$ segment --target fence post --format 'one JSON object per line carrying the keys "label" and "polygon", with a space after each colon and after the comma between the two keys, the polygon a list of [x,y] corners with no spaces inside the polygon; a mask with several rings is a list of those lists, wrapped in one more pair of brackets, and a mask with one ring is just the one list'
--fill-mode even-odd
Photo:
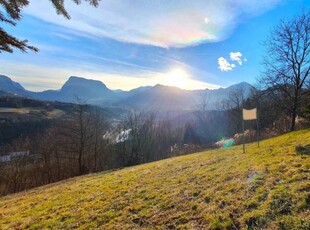
{"label": "fence post", "polygon": [[242,138],[243,136],[242,140],[243,138],[243,153],[245,153],[245,141],[244,128],[245,130],[244,123],[244,119],[242,119],[242,129],[243,133]]}

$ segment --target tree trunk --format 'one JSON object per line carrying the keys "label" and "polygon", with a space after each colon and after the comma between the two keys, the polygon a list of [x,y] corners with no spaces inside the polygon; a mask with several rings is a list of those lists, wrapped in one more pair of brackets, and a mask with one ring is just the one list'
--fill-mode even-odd
{"label": "tree trunk", "polygon": [[294,131],[295,129],[295,123],[296,115],[296,111],[293,111],[292,113],[291,120],[290,131]]}
{"label": "tree trunk", "polygon": [[291,120],[290,131],[295,131],[295,122],[297,114],[297,100],[294,100],[293,110],[292,111],[291,116]]}
{"label": "tree trunk", "polygon": [[295,131],[295,127],[297,114],[297,109],[299,105],[299,101],[300,91],[297,87],[297,89],[295,89],[294,94],[294,99],[293,104],[294,102],[291,115],[291,122],[290,131]]}
{"label": "tree trunk", "polygon": [[97,131],[96,134],[95,138],[94,151],[94,171],[97,172],[97,146],[98,142],[97,137]]}
{"label": "tree trunk", "polygon": [[83,151],[84,150],[80,149],[78,158],[79,170],[79,175],[82,175],[83,173],[82,157],[83,152]]}

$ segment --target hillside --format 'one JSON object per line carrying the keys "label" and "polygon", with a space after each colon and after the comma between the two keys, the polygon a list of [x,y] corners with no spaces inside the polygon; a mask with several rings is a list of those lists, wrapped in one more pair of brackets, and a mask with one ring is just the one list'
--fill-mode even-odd
{"label": "hillside", "polygon": [[[11,96],[0,96],[0,145],[5,145],[22,136],[27,136],[39,133],[54,124],[56,120],[66,119],[71,117],[76,108],[76,104],[61,102],[53,102],[30,99],[30,98]],[[95,106],[90,106],[90,108],[95,109],[95,108],[100,109],[101,112],[107,120],[119,119],[118,111],[100,108]]]}
{"label": "hillside", "polygon": [[[309,152],[310,130],[303,130],[261,142],[261,147],[257,148],[256,143],[247,145],[247,154],[242,154],[242,146],[236,146],[229,149],[217,149],[128,168],[115,171],[95,174],[76,178],[13,195],[0,198],[0,229],[7,229],[44,229],[48,228],[59,229],[77,228],[86,229],[100,228],[105,229],[134,229],[138,228],[149,229],[260,229],[310,229],[310,157]],[[297,148],[297,153],[295,147],[300,145],[304,147]]]}

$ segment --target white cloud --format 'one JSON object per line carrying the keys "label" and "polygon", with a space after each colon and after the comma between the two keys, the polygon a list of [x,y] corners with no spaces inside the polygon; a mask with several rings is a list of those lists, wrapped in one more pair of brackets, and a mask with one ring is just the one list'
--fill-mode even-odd
{"label": "white cloud", "polygon": [[218,57],[218,66],[219,64],[218,68],[222,71],[226,71],[225,72],[233,70],[234,67],[235,69],[235,64],[230,64],[224,57],[220,57],[219,59]]}
{"label": "white cloud", "polygon": [[158,0],[154,1],[146,0],[124,0],[120,1],[110,0],[101,1],[98,8],[90,7],[87,3],[77,6],[70,1],[66,1],[66,7],[73,19],[67,20],[57,15],[48,1],[36,0],[30,0],[30,6],[25,9],[25,13],[54,24],[68,28],[74,33],[78,32],[83,36],[88,35],[97,38],[105,37],[125,42],[144,44],[165,47],[185,47],[207,42],[216,42],[226,39],[242,21],[242,18],[250,18],[258,15],[273,8],[283,0],[217,0],[215,5],[214,0],[197,0],[193,1],[183,0]]}
{"label": "white cloud", "polygon": [[230,58],[233,62],[234,61],[238,62],[239,65],[242,65],[242,53],[240,52],[230,52]]}
{"label": "white cloud", "polygon": [[[221,58],[218,58],[218,68],[222,71],[230,71],[232,70],[237,66],[233,63],[231,63],[227,61],[228,60],[223,57],[219,57]],[[247,60],[245,57],[242,61],[242,56],[243,56],[241,52],[230,52],[230,60],[234,62],[237,62],[240,66],[243,64],[243,60],[245,62],[247,62]]]}

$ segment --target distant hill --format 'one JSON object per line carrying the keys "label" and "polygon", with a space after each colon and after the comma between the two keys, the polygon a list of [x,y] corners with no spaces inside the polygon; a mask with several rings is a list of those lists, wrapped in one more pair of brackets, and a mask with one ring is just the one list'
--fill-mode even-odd
{"label": "distant hill", "polygon": [[260,149],[255,143],[247,145],[247,154],[242,154],[242,146],[237,146],[227,149],[217,149],[160,161],[110,172],[106,172],[79,177],[12,195],[0,198],[0,226],[4,229],[156,229],[291,229],[306,230],[310,229],[309,211],[310,211],[309,197],[310,129],[291,133],[261,142]]}
{"label": "distant hill", "polygon": [[172,87],[160,85],[156,85],[144,90],[143,91],[125,99],[123,101],[117,102],[123,105],[127,105],[127,106],[142,110],[155,110],[153,111],[162,110],[187,110],[191,108],[194,103],[194,99],[193,94],[189,91],[180,89],[176,87]]}
{"label": "distant hill", "polygon": [[40,100],[68,102],[77,102],[77,98],[84,102],[105,107],[110,107],[133,108],[145,111],[149,110],[158,111],[182,111],[195,110],[200,102],[202,95],[207,94],[208,97],[209,109],[217,109],[222,101],[228,98],[230,92],[239,88],[243,89],[246,97],[249,96],[251,90],[254,87],[245,82],[233,85],[229,87],[212,90],[207,89],[203,90],[185,90],[174,87],[160,85],[140,87],[129,91],[115,90],[109,89],[105,84],[100,81],[71,76],[59,90],[49,90],[41,92],[33,92],[25,90],[19,83],[13,81],[6,76],[0,75],[0,90],[16,95],[25,96]]}
{"label": "distant hill", "polygon": [[22,87],[19,83],[12,81],[9,77],[2,75],[0,75],[0,86],[1,94],[5,94],[4,92],[8,93],[6,94],[14,95],[27,96],[29,93],[29,91],[28,91]]}
{"label": "distant hill", "polygon": [[213,90],[205,89],[207,90],[185,90],[175,87],[160,85],[156,85],[153,87],[149,87],[137,93],[122,100],[117,102],[118,104],[135,108],[141,110],[166,111],[177,111],[196,110],[204,95],[208,98],[208,109],[218,109],[220,104],[222,100],[228,99],[230,93],[235,90],[242,88],[244,91],[245,97],[249,96],[251,91],[254,87],[249,84],[245,82],[241,82],[243,83],[236,84],[226,88],[222,88]]}

